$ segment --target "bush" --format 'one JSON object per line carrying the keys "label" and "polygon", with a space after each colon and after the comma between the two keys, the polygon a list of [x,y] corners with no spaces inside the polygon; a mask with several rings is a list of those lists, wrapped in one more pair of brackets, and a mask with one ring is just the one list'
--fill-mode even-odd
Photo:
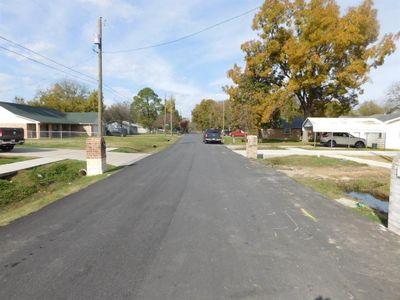
{"label": "bush", "polygon": [[29,197],[43,189],[48,187],[53,184],[62,183],[68,183],[73,181],[80,177],[79,172],[80,169],[85,168],[85,162],[66,160],[61,162],[38,167],[31,170],[23,171],[12,178],[12,181],[0,179],[0,207],[21,201]]}

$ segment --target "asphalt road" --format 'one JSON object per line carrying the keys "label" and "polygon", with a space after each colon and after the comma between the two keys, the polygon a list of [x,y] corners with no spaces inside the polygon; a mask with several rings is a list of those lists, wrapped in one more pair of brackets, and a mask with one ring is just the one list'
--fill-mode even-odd
{"label": "asphalt road", "polygon": [[144,159],[113,176],[0,229],[0,299],[175,299],[179,300],[236,299],[400,299],[400,238],[353,212],[296,183],[284,175],[240,156],[220,145],[202,145],[199,135],[189,135],[167,150]]}

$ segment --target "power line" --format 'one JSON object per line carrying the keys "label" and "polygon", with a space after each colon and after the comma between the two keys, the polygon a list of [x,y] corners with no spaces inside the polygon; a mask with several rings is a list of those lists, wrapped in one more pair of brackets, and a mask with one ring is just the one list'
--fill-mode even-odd
{"label": "power line", "polygon": [[14,45],[30,52],[38,56],[55,64],[62,67],[81,75],[86,77],[92,80],[97,81],[96,79],[82,72],[76,70],[63,64],[58,62],[53,59],[43,55],[31,49],[24,46],[5,37],[0,35],[0,39],[4,40]]}
{"label": "power line", "polygon": [[[78,73],[81,73],[94,82],[92,82],[87,79],[81,77],[74,74],[69,73],[65,71],[48,64],[35,59],[15,51],[2,46],[0,46],[0,48],[14,54],[25,58],[36,63],[41,65],[52,69],[58,72],[61,72],[69,76],[88,82],[92,84],[98,81],[90,76],[78,71],[74,71]],[[116,95],[125,100],[130,98],[129,97],[122,95],[117,91],[108,85],[104,84],[107,89],[112,93]],[[32,52],[42,57],[45,57],[40,54],[35,52],[23,46],[22,47],[27,49]],[[57,62],[51,59],[51,61],[54,61],[55,63],[59,65],[63,65]],[[72,67],[69,67],[63,66],[72,70]],[[89,60],[92,59],[91,57]],[[0,38],[2,38],[1,35]]]}
{"label": "power line", "polygon": [[187,39],[200,34],[207,31],[224,24],[249,14],[256,10],[260,9],[262,7],[258,7],[254,8],[243,13],[227,19],[212,25],[204,28],[200,30],[186,35],[173,40],[168,41],[155,44],[136,48],[121,50],[105,51],[102,53],[107,54],[115,54],[120,53],[133,52],[148,49],[160,47],[168,45],[179,42],[183,40]]}
{"label": "power line", "polygon": [[0,48],[16,55],[17,55],[41,65],[52,69],[58,71],[56,72],[61,72],[69,76],[71,76],[90,83],[93,84],[93,82],[88,81],[88,80],[76,75],[72,74],[48,64],[45,63],[30,57],[20,53],[7,48],[2,46],[0,46]]}

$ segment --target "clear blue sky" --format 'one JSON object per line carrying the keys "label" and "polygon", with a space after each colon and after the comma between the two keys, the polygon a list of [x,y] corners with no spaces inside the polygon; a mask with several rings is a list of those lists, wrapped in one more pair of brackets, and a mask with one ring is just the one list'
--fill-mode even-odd
{"label": "clear blue sky", "polygon": [[[41,0],[0,0],[0,35],[22,44],[56,60],[93,76],[97,75],[97,64],[96,55],[92,50],[93,36],[97,29],[97,18],[102,15],[105,19],[104,38],[104,51],[136,48],[174,39],[201,29],[261,5],[264,1],[256,0],[215,0],[211,1],[197,0],[58,0],[49,1]],[[142,88],[148,86],[152,88],[161,96],[173,94],[177,99],[177,107],[188,118],[192,108],[204,98],[225,99],[226,95],[222,91],[221,87],[230,82],[226,77],[227,70],[235,63],[242,64],[243,56],[239,46],[245,41],[255,37],[255,33],[251,30],[252,13],[189,39],[163,47],[134,52],[104,55],[104,82],[126,97],[122,98],[106,91],[105,96],[106,104],[130,99]],[[54,82],[67,76],[36,64],[0,49],[0,101],[11,101],[15,95],[31,99],[39,88],[47,88]],[[400,59],[400,52],[398,51],[387,59],[385,65],[371,72],[371,81],[365,85],[365,93],[360,97],[361,101],[372,99],[383,102],[388,86],[395,81],[399,81]],[[381,33],[400,31],[400,1],[388,0],[376,0],[375,5],[378,9],[378,17],[381,24]],[[344,12],[348,6],[359,4],[360,0],[337,0]],[[17,51],[22,51],[1,40],[0,45]],[[90,88],[95,89],[97,83],[88,83]]]}

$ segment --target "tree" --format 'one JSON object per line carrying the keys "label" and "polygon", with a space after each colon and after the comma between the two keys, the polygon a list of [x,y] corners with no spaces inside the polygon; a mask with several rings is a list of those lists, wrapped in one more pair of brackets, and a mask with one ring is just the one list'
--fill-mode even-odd
{"label": "tree", "polygon": [[359,116],[369,116],[377,114],[382,114],[385,112],[384,108],[379,105],[373,101],[364,101],[359,107],[357,111]]}
{"label": "tree", "polygon": [[96,98],[97,92],[89,93],[89,89],[84,85],[78,82],[70,80],[63,80],[54,84],[49,88],[45,90],[39,90],[33,100],[27,102],[27,104],[34,106],[44,107],[56,109],[63,112],[74,112],[97,111],[97,102]]}
{"label": "tree", "polygon": [[397,108],[398,110],[400,107],[400,82],[396,82],[392,84],[387,92],[386,97],[387,95],[386,105],[387,109],[389,112]]}
{"label": "tree", "polygon": [[19,104],[27,104],[27,101],[22,97],[15,96],[13,100],[14,103]]}
{"label": "tree", "polygon": [[136,117],[139,123],[150,130],[154,129],[154,124],[160,111],[162,110],[161,100],[155,92],[150,88],[147,87],[141,90],[140,90],[136,97],[134,95],[133,101],[131,105],[131,110]]}
{"label": "tree", "polygon": [[[87,102],[85,106],[85,111],[88,112],[98,112],[98,91],[96,90],[90,93],[87,99]],[[103,111],[105,111],[105,106],[103,101]]]}
{"label": "tree", "polygon": [[181,129],[181,133],[189,133],[189,124],[190,124],[189,120],[185,119],[182,119],[180,122],[179,126]]}
{"label": "tree", "polygon": [[193,122],[197,124],[199,131],[207,128],[215,128],[222,127],[222,111],[223,110],[219,111],[217,101],[210,99],[205,99],[198,103],[192,111],[192,118]]}
{"label": "tree", "polygon": [[107,123],[116,122],[119,124],[120,128],[124,127],[123,126],[123,122],[134,122],[133,116],[131,115],[130,110],[130,104],[127,102],[120,102],[122,103],[117,103],[113,104],[105,109],[104,116],[105,119]]}
{"label": "tree", "polygon": [[234,104],[249,104],[253,112],[253,122],[258,126],[269,121],[273,113],[278,109],[284,114],[287,107],[299,107],[304,117],[313,116],[325,116],[325,110],[347,112],[357,103],[358,94],[362,92],[361,86],[367,81],[370,70],[383,64],[385,57],[395,51],[398,34],[387,34],[378,43],[379,26],[372,0],[364,0],[359,6],[350,8],[345,15],[341,16],[340,8],[334,0],[266,0],[253,21],[253,29],[258,32],[258,39],[247,42],[242,45],[246,64],[243,69],[236,65],[227,73],[235,85],[225,88]]}

